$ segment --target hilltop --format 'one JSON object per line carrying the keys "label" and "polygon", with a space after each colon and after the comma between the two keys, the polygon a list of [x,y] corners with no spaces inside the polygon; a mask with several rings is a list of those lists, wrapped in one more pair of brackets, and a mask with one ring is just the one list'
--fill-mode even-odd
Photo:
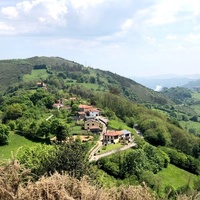
{"label": "hilltop", "polygon": [[62,58],[58,57],[33,57],[31,58],[23,59],[1,60],[0,63],[0,90],[3,91],[14,85],[21,83],[27,83],[41,81],[46,81],[47,78],[51,76],[62,78],[63,80],[62,86],[65,87],[73,83],[74,85],[78,84],[84,87],[99,91],[109,91],[114,94],[121,95],[135,102],[142,103],[156,103],[164,105],[165,104],[173,102],[164,96],[164,95],[147,88],[144,86],[130,79],[121,76],[111,72],[84,66],[80,64],[73,61],[66,60]]}

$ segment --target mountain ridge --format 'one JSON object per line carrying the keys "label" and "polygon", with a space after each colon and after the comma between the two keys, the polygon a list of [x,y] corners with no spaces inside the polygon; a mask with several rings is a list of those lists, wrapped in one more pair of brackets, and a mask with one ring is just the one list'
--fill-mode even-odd
{"label": "mountain ridge", "polygon": [[[117,94],[120,94],[133,101],[140,103],[157,103],[162,104],[173,103],[162,94],[156,92],[144,86],[129,78],[127,78],[111,72],[84,66],[83,65],[73,61],[70,61],[60,57],[48,57],[42,56],[40,57],[36,56],[31,58],[21,59],[16,59],[0,60],[0,83],[1,87],[0,90],[2,91],[8,88],[13,85],[24,81],[24,75],[31,75],[34,70],[46,70],[46,77],[55,75],[55,76],[63,79],[66,83],[70,81],[69,80],[74,82],[74,84],[83,83],[87,83],[96,84],[97,87],[114,92]],[[37,81],[41,80],[45,81],[44,77],[40,77],[40,73],[32,80]]]}

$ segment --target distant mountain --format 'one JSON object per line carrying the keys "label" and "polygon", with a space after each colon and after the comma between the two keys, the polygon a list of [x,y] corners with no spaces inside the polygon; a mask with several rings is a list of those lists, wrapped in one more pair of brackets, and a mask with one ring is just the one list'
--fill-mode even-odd
{"label": "distant mountain", "polygon": [[196,80],[194,80],[187,83],[188,84],[183,85],[183,87],[193,90],[200,91],[200,79]]}
{"label": "distant mountain", "polygon": [[154,90],[159,89],[165,87],[170,88],[172,87],[183,86],[190,82],[195,80],[199,78],[200,80],[200,76],[199,74],[197,75],[188,75],[184,76],[170,75],[154,76],[148,77],[132,77],[133,80],[136,81],[141,84],[145,86]]}
{"label": "distant mountain", "polygon": [[36,83],[38,81],[44,81],[48,80],[48,84],[54,84],[54,88],[57,87],[69,87],[71,83],[71,85],[77,85],[81,87],[85,87],[90,88],[97,91],[109,91],[117,94],[122,95],[131,100],[140,103],[154,103],[165,104],[173,102],[164,96],[164,95],[154,91],[130,79],[121,76],[111,72],[98,69],[94,69],[89,67],[85,67],[81,64],[58,57],[33,57],[26,59],[0,60],[0,90],[4,91],[15,84],[21,83],[26,85],[30,82]]}

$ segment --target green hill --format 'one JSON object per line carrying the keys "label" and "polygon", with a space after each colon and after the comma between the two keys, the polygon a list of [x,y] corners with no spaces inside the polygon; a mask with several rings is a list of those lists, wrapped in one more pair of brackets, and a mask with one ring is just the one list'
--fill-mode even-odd
{"label": "green hill", "polygon": [[[7,89],[15,84],[32,82],[32,85],[38,81],[46,81],[47,78],[53,76],[62,79],[62,87],[67,86],[72,83],[81,85],[81,86],[95,90],[104,91],[110,91],[111,93],[121,95],[135,102],[144,103],[156,103],[164,105],[172,102],[162,94],[159,93],[145,87],[132,80],[113,73],[108,71],[104,71],[99,69],[94,69],[90,67],[85,67],[82,65],[73,61],[66,60],[62,58],[56,57],[34,57],[26,59],[2,60],[0,62],[0,90],[3,91]],[[54,82],[51,84],[55,84],[56,81],[52,81]]]}

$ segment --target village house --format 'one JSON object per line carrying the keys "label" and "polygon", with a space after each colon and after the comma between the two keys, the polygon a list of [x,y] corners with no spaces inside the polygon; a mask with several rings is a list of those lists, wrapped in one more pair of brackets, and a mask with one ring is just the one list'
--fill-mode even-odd
{"label": "village house", "polygon": [[129,142],[131,138],[131,132],[126,130],[117,131],[113,130],[108,130],[107,133],[104,134],[103,139],[105,143],[114,143],[114,144],[119,142],[123,140],[125,140]]}
{"label": "village house", "polygon": [[80,120],[84,120],[85,118],[86,113],[84,112],[78,112],[78,119]]}
{"label": "village house", "polygon": [[109,130],[104,134],[103,139],[105,143],[110,143],[108,142],[113,143],[114,143],[114,144],[119,142],[120,137],[123,135],[122,131]]}
{"label": "village house", "polygon": [[63,107],[63,105],[59,103],[55,103],[51,106],[55,109],[59,109]]}
{"label": "village house", "polygon": [[72,101],[77,101],[79,99],[76,97],[70,97],[69,100]]}
{"label": "village house", "polygon": [[102,115],[101,114],[99,109],[92,107],[92,108],[87,111],[86,110],[86,115],[89,116],[93,116],[94,117]]}
{"label": "village house", "polygon": [[124,134],[121,135],[121,139],[125,139],[126,141],[130,142],[131,138],[131,132],[127,130],[124,130],[120,131]]}
{"label": "village house", "polygon": [[41,82],[37,82],[36,84],[38,88],[39,87],[46,88],[46,84],[42,81]]}
{"label": "village house", "polygon": [[97,118],[96,117],[101,115],[101,113],[100,109],[95,108],[92,106],[81,104],[80,103],[79,108],[78,117],[79,120],[84,119],[86,121],[93,119]]}
{"label": "village house", "polygon": [[79,110],[80,112],[84,112],[88,111],[94,107],[92,106],[81,104],[79,105]]}
{"label": "village house", "polygon": [[59,109],[63,107],[62,100],[56,100],[56,102],[51,106],[55,109]]}
{"label": "village house", "polygon": [[100,126],[100,122],[97,121],[93,119],[90,120],[86,121],[85,121],[84,125],[84,129],[90,131],[94,133],[99,133],[100,129],[101,130]]}

